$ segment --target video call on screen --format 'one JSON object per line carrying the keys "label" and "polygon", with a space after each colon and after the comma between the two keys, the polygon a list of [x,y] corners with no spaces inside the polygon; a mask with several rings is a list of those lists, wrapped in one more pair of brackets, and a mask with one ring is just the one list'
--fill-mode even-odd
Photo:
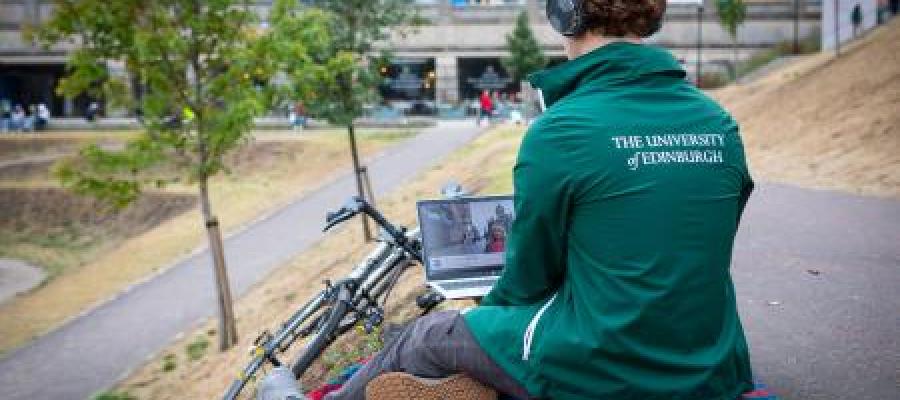
{"label": "video call on screen", "polygon": [[438,203],[427,203],[422,206],[420,214],[420,226],[425,237],[426,254],[433,269],[448,269],[503,265],[507,239],[514,217],[513,200],[507,199],[478,201]]}

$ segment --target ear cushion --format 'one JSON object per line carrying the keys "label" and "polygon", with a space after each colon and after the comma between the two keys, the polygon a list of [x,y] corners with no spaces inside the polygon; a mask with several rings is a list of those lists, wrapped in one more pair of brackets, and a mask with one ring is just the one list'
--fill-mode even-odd
{"label": "ear cushion", "polygon": [[581,0],[547,0],[546,5],[546,11],[550,24],[556,31],[565,36],[576,36],[582,32]]}

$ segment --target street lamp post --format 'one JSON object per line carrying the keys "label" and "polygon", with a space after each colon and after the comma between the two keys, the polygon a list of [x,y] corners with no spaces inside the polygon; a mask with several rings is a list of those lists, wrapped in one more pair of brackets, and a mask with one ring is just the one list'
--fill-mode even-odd
{"label": "street lamp post", "polygon": [[834,0],[834,16],[835,38],[835,43],[836,55],[839,56],[840,54],[841,39],[840,34],[840,24],[839,17],[840,13],[839,6],[839,0]]}
{"label": "street lamp post", "polygon": [[799,30],[800,8],[800,0],[794,0],[794,17],[793,48],[793,53],[796,55],[800,53],[799,36]]}
{"label": "street lamp post", "polygon": [[697,62],[696,70],[697,76],[696,80],[698,88],[701,84],[702,74],[702,46],[703,48],[702,33],[703,18],[704,8],[702,4],[699,4],[697,9],[698,15],[697,46]]}

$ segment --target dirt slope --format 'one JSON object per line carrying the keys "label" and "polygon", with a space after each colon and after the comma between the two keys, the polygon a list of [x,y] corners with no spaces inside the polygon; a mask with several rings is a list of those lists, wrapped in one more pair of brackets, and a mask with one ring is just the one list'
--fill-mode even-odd
{"label": "dirt slope", "polygon": [[713,93],[735,116],[741,124],[753,175],[759,180],[781,182],[874,195],[900,198],[900,18],[849,47],[838,59],[831,54],[821,54],[805,58],[753,84],[733,86]]}

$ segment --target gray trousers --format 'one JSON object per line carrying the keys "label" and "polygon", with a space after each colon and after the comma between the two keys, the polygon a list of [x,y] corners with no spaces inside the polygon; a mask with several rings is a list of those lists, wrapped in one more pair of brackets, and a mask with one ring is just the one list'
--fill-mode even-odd
{"label": "gray trousers", "polygon": [[442,311],[422,317],[410,324],[378,354],[354,375],[339,391],[326,396],[326,400],[365,400],[365,386],[373,379],[385,372],[403,372],[426,378],[443,378],[459,373],[463,373],[500,392],[518,399],[530,399],[527,391],[503,370],[483,351],[475,340],[458,311]]}

